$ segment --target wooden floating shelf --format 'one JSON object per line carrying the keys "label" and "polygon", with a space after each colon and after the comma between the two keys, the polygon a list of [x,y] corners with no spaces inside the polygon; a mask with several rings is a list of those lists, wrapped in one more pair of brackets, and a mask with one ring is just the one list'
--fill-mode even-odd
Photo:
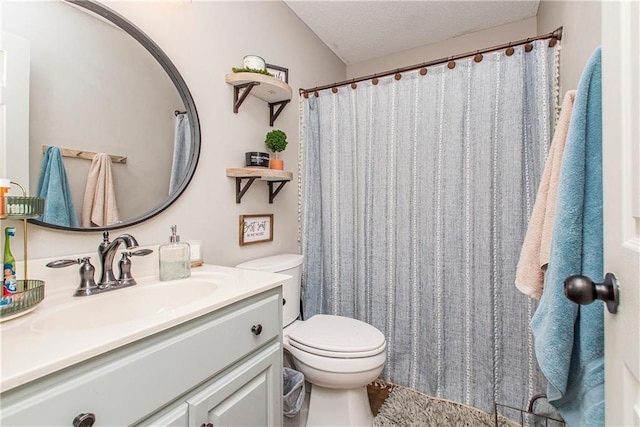
{"label": "wooden floating shelf", "polygon": [[252,83],[260,83],[252,89],[251,94],[261,99],[266,102],[271,103],[292,99],[292,88],[286,83],[274,77],[269,76],[257,73],[232,73],[225,76],[225,81],[233,86],[240,86]]}
{"label": "wooden floating shelf", "polygon": [[225,81],[234,87],[234,100],[233,109],[234,113],[238,113],[239,108],[249,94],[253,95],[268,103],[270,111],[270,125],[271,127],[284,108],[291,100],[293,91],[288,84],[276,78],[258,73],[245,73],[233,73],[225,75]]}
{"label": "wooden floating shelf", "polygon": [[[280,191],[286,183],[292,180],[293,176],[292,172],[262,168],[228,168],[226,171],[227,176],[236,179],[236,203],[241,203],[241,199],[252,184],[256,180],[266,181],[269,189],[269,203],[273,203],[274,198]],[[247,180],[246,185],[242,185],[242,180]]]}
{"label": "wooden floating shelf", "polygon": [[256,167],[254,168],[249,167],[245,168],[227,168],[227,177],[239,177],[246,178],[253,177],[261,179],[259,180],[272,181],[290,181],[293,177],[292,172]]}

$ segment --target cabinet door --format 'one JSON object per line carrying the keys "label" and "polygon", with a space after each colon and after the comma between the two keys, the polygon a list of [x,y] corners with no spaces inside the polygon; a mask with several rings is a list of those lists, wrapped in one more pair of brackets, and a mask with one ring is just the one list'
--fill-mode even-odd
{"label": "cabinet door", "polygon": [[144,421],[137,425],[141,426],[160,427],[188,427],[188,406],[185,402],[170,410],[161,412],[160,414]]}
{"label": "cabinet door", "polygon": [[279,343],[275,343],[269,347],[235,368],[221,379],[217,379],[208,387],[188,399],[190,424],[195,426],[212,425],[216,427],[231,426],[235,427],[246,426],[275,426],[281,424],[282,408],[281,348]]}

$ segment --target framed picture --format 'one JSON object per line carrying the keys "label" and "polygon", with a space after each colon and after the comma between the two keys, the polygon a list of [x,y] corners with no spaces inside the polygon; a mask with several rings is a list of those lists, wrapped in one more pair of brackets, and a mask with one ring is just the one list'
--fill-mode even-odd
{"label": "framed picture", "polygon": [[266,70],[270,73],[276,78],[287,83],[288,83],[288,70],[289,69],[278,66],[270,64],[265,64]]}
{"label": "framed picture", "polygon": [[239,220],[239,243],[241,246],[255,243],[268,242],[273,240],[273,214],[259,214],[257,215],[240,215]]}

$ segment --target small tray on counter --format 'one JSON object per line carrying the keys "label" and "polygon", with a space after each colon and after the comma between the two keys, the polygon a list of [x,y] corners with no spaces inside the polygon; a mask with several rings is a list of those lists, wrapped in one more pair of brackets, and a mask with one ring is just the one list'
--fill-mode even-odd
{"label": "small tray on counter", "polygon": [[31,279],[27,280],[17,280],[17,286],[18,292],[8,295],[3,295],[0,300],[0,323],[26,314],[34,310],[37,306],[44,298],[44,286],[45,282],[41,280]]}

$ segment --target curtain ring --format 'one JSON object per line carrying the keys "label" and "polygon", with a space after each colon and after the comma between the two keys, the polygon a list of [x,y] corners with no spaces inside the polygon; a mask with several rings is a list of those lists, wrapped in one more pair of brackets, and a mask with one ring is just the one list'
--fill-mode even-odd
{"label": "curtain ring", "polygon": [[449,61],[447,65],[449,69],[454,69],[456,65],[455,61]]}
{"label": "curtain ring", "polygon": [[316,98],[320,96],[319,95],[317,91],[314,91],[314,95]]}
{"label": "curtain ring", "polygon": [[552,37],[549,42],[548,46],[550,47],[554,47],[557,43],[558,40],[554,37]]}
{"label": "curtain ring", "polygon": [[377,85],[379,82],[378,78],[374,77],[372,80],[372,84],[375,85]]}
{"label": "curtain ring", "polygon": [[533,49],[533,45],[530,43],[526,43],[528,44],[525,44],[524,49],[526,53],[527,51],[527,53],[532,51]]}
{"label": "curtain ring", "polygon": [[309,96],[308,92],[304,92],[303,95],[306,100],[307,98],[308,100]]}
{"label": "curtain ring", "polygon": [[351,88],[355,90],[357,88],[357,84],[355,82],[350,84]]}
{"label": "curtain ring", "polygon": [[332,87],[331,91],[332,91],[335,95],[338,91],[337,87]]}
{"label": "curtain ring", "polygon": [[419,71],[420,75],[425,76],[427,74],[428,70],[425,68],[421,68]]}
{"label": "curtain ring", "polygon": [[477,53],[474,57],[474,61],[477,63],[481,62],[483,59],[483,55],[479,53]]}
{"label": "curtain ring", "polygon": [[400,73],[396,73],[394,77],[396,81],[397,80],[399,80],[403,77],[402,76]]}
{"label": "curtain ring", "polygon": [[505,52],[507,56],[511,56],[514,54],[514,50],[513,47],[508,47]]}

